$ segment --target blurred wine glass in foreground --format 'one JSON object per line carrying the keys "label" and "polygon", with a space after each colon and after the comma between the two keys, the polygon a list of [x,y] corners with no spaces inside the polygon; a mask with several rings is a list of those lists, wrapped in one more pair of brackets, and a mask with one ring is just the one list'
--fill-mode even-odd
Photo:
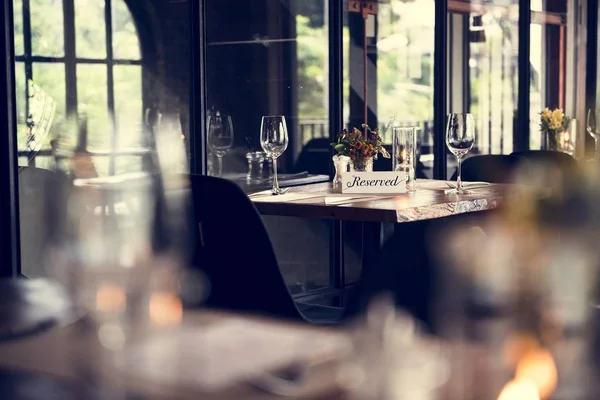
{"label": "blurred wine glass in foreground", "polygon": [[411,315],[396,309],[392,296],[382,294],[372,300],[365,315],[351,326],[349,333],[353,348],[341,365],[337,378],[339,385],[348,392],[350,399],[365,400],[396,399],[433,399],[437,389],[445,383],[448,378],[448,365],[444,349],[439,341],[420,332],[417,322]]}
{"label": "blurred wine glass in foreground", "polygon": [[152,124],[153,144],[151,164],[145,171],[106,177],[75,178],[68,199],[68,215],[63,222],[65,233],[48,248],[48,270],[67,287],[75,304],[86,311],[86,316],[76,323],[69,346],[70,360],[76,373],[92,388],[107,385],[121,387],[122,374],[116,370],[132,344],[144,343],[147,338],[178,327],[181,322],[183,310],[180,292],[182,277],[189,262],[188,257],[190,235],[188,207],[190,203],[188,181],[180,175],[187,162],[178,115],[171,118],[163,117]]}
{"label": "blurred wine glass in foreground", "polygon": [[600,151],[599,147],[600,131],[600,109],[589,109],[587,116],[587,131],[594,140],[595,142],[595,158],[596,162],[600,161]]}

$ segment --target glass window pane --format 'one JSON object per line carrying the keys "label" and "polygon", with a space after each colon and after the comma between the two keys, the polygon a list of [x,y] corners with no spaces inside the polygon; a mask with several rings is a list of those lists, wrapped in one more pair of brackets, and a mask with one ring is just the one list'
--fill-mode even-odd
{"label": "glass window pane", "polygon": [[26,86],[25,65],[21,62],[17,62],[15,66],[15,90],[16,104],[17,126],[17,148],[21,150],[25,149],[27,141],[27,127],[26,122],[27,118],[26,101]]}
{"label": "glass window pane", "polygon": [[106,58],[106,36],[105,13],[105,0],[74,0],[75,12],[76,46],[76,54],[78,58]]}
{"label": "glass window pane", "polygon": [[[530,58],[531,70],[530,93],[530,149],[548,148],[544,146],[539,126],[540,122],[540,112],[545,108],[555,109],[559,108],[569,117],[576,118],[579,107],[584,108],[584,104],[578,105],[576,93],[577,83],[577,62],[581,49],[577,46],[578,38],[576,11],[575,1],[570,0],[561,0],[549,2],[544,2],[540,0],[533,0],[531,4],[532,14],[532,22],[530,26],[531,44]],[[576,136],[559,139],[561,149],[574,155],[576,151]],[[584,140],[585,121],[579,121],[581,133],[580,139]]]}
{"label": "glass window pane", "polygon": [[113,70],[114,74],[115,114],[118,135],[117,142],[117,147],[136,147],[141,145],[143,121],[142,88],[142,73],[141,66],[126,65],[126,66],[116,65]]}
{"label": "glass window pane", "polygon": [[14,37],[15,55],[24,55],[24,48],[23,25],[23,0],[13,0],[13,10],[14,32]]}
{"label": "glass window pane", "polygon": [[[331,160],[325,153],[329,152],[328,95],[328,30],[324,2],[320,0],[296,0],[284,3],[279,0],[266,0],[241,4],[235,0],[207,0],[207,76],[208,108],[211,115],[221,114],[231,116],[234,134],[234,145],[223,158],[224,172],[228,177],[245,183],[248,170],[247,153],[251,151],[262,151],[259,140],[261,117],[265,115],[282,115],[286,117],[289,139],[289,146],[278,162],[278,171],[284,174],[306,172],[322,176],[326,181]],[[209,147],[209,160],[214,162],[210,174],[217,174],[217,159]],[[319,162],[306,162],[316,153]],[[304,148],[307,143],[311,143],[310,150]]]}
{"label": "glass window pane", "polygon": [[112,5],[112,27],[113,41],[112,45],[113,51],[113,58],[118,59],[138,60],[141,59],[138,34],[131,14],[124,0],[113,0]]}
{"label": "glass window pane", "polygon": [[115,165],[115,174],[122,174],[134,172],[138,172],[142,170],[142,161],[141,157],[134,157],[122,156],[116,158]]}
{"label": "glass window pane", "polygon": [[[68,129],[68,122],[66,112],[65,68],[63,63],[33,63],[33,81],[40,89],[55,101],[56,108],[51,127],[47,136],[42,139],[36,137],[37,141],[41,140],[44,148],[49,148],[50,140],[56,136],[65,134]],[[30,108],[29,112],[31,113],[34,102],[34,99],[30,98]]]}
{"label": "glass window pane", "polygon": [[[471,12],[466,13],[460,2],[450,2],[448,25],[448,112],[467,112],[472,114],[475,127],[475,144],[466,157],[478,154],[510,154],[513,150],[513,129],[515,122],[518,97],[518,4],[509,4],[499,1],[487,3],[485,7],[473,7]],[[453,178],[457,164],[456,157],[448,152],[447,163],[448,178]]]}
{"label": "glass window pane", "polygon": [[30,5],[32,39],[32,51],[34,55],[61,57],[64,55],[64,33],[63,10],[63,0],[31,0]]}
{"label": "glass window pane", "polygon": [[111,149],[113,130],[110,117],[109,118],[107,95],[107,67],[103,65],[78,64],[77,69],[77,81],[78,113],[86,116],[87,120],[88,143],[89,149]]}
{"label": "glass window pane", "polygon": [[[234,135],[233,146],[222,158],[224,176],[236,182],[249,191],[270,187],[271,182],[260,174],[247,181],[249,152],[262,152],[259,140],[261,117],[267,115],[285,115],[290,143],[278,161],[279,182],[284,185],[301,176],[312,175],[317,180],[328,181],[331,162],[329,139],[331,130],[343,129],[339,126],[330,127],[328,120],[329,55],[326,4],[323,0],[264,0],[249,2],[234,0],[206,0],[207,80],[207,110],[210,116],[226,115],[231,117]],[[295,219],[267,218],[266,223],[272,238],[280,238],[273,243],[285,280],[295,293],[328,284],[329,261],[327,241],[329,226],[321,221]],[[209,174],[218,175],[217,153],[224,148],[218,138],[212,143],[209,136]],[[266,175],[270,174],[268,164],[262,162]],[[254,161],[254,170],[258,170],[259,161]],[[219,132],[216,125],[212,132]]]}
{"label": "glass window pane", "polygon": [[[416,126],[420,128],[420,158],[417,173],[419,177],[432,177],[433,161],[433,65],[434,43],[434,0],[419,0],[412,2],[393,0],[387,4],[381,4],[377,16],[372,18],[377,23],[376,36],[367,39],[369,48],[377,53],[377,70],[370,73],[369,81],[376,81],[377,85],[368,91],[376,91],[376,98],[369,94],[370,110],[376,115],[377,125],[381,130],[393,119],[392,126]],[[351,51],[349,63],[358,66],[351,76],[358,77],[363,68],[362,53],[361,21],[355,13],[351,19],[352,36],[359,51]],[[362,79],[355,78],[350,84],[353,92],[362,96],[363,90]],[[360,111],[361,101],[350,101],[350,115],[365,115]],[[380,157],[381,169],[391,170],[391,161]],[[392,137],[389,131],[384,138],[387,144],[391,145]],[[367,35],[372,35],[369,22],[367,26]],[[357,126],[359,121],[357,118],[352,125]],[[371,125],[375,122],[367,121]]]}

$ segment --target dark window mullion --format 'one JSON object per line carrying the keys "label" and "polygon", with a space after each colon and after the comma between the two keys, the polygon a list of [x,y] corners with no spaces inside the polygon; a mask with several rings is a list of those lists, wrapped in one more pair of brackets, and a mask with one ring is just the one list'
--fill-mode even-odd
{"label": "dark window mullion", "polygon": [[[113,50],[112,47],[112,0],[105,0],[105,23],[106,45],[107,63],[107,97],[109,116],[112,123],[112,128],[111,148],[113,155],[116,150],[118,132],[117,131],[115,111],[114,92]],[[109,166],[109,175],[115,175],[115,157],[111,155]]]}
{"label": "dark window mullion", "polygon": [[31,58],[32,56],[31,25],[30,10],[30,0],[23,0],[22,7],[23,28],[24,50],[24,55],[21,60],[19,59],[22,57],[16,57],[17,61],[24,61],[25,65],[25,73],[26,77],[25,84],[25,115],[29,115],[29,88],[28,81],[33,79],[32,62]]}
{"label": "dark window mullion", "polygon": [[[26,62],[27,61],[43,63],[65,63],[66,60],[65,57],[58,57],[40,56],[36,55],[32,56],[24,55],[20,55],[15,57],[16,61]],[[105,59],[77,58],[76,56],[75,61],[76,64],[107,64],[109,61]],[[141,60],[129,60],[121,59],[119,60],[111,60],[110,62],[114,65],[142,65]]]}
{"label": "dark window mullion", "polygon": [[63,7],[64,30],[65,76],[66,100],[66,112],[67,118],[77,114],[77,77],[76,54],[76,41],[75,18],[75,13],[74,0],[63,0]]}

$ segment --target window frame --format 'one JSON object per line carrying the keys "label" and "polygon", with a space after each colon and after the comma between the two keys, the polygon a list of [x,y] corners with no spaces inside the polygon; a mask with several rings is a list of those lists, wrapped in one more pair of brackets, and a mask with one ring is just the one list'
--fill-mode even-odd
{"label": "window frame", "polygon": [[[30,6],[32,0],[22,0],[23,42],[23,54],[15,55],[15,64],[23,63],[25,71],[25,102],[26,116],[29,112],[29,79],[33,80],[33,63],[41,63],[60,64],[65,66],[65,107],[66,115],[73,117],[78,121],[77,65],[106,65],[107,71],[107,108],[111,121],[112,128],[111,146],[110,151],[94,152],[82,147],[87,143],[87,138],[77,137],[76,148],[98,157],[109,157],[109,175],[115,175],[116,157],[129,157],[137,155],[135,151],[120,152],[116,150],[117,137],[119,133],[114,115],[115,107],[114,67],[122,65],[135,65],[141,67],[143,80],[144,57],[142,41],[136,26],[136,31],[140,53],[139,59],[114,58],[113,47],[112,0],[105,0],[104,17],[106,58],[97,58],[77,57],[76,47],[75,0],[62,0],[63,16],[64,56],[60,57],[34,55],[32,49],[32,36]],[[54,156],[51,148],[43,148],[37,151],[22,149],[17,149],[17,157],[28,157],[28,166],[35,166],[35,156],[47,157]],[[140,95],[142,100],[141,119],[145,106],[145,97],[142,89]],[[135,18],[128,5],[126,0],[120,0],[124,1],[135,23]],[[146,152],[140,151],[138,155],[143,156]]]}

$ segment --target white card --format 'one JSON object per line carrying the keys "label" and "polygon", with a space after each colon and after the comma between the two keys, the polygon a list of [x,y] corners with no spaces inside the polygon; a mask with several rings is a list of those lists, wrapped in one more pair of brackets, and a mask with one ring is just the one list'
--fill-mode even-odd
{"label": "white card", "polygon": [[407,176],[406,172],[396,171],[390,171],[388,172],[347,172],[343,174],[342,185],[342,193],[392,193],[396,194],[401,193],[406,193],[406,180]]}

